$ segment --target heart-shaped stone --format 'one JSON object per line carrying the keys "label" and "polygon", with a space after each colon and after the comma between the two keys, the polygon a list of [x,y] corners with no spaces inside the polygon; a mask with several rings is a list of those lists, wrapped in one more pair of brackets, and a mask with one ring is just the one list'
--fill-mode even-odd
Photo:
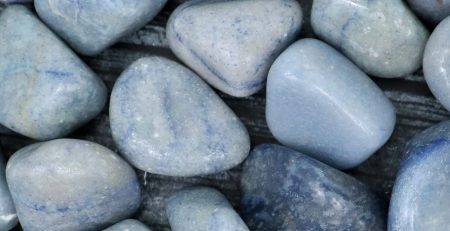
{"label": "heart-shaped stone", "polygon": [[0,230],[9,230],[11,229],[16,225],[18,221],[15,209],[8,186],[7,185],[5,173],[5,162],[2,155],[1,150],[0,151]]}
{"label": "heart-shaped stone", "polygon": [[302,19],[302,14],[300,6],[295,0],[239,0],[235,1],[223,0],[208,1],[204,0],[193,0],[185,3],[178,7],[170,17],[167,27],[167,37],[172,51],[185,63],[194,70],[211,85],[220,90],[233,96],[242,97],[253,94],[263,87],[271,64],[278,54],[291,43],[300,30]]}

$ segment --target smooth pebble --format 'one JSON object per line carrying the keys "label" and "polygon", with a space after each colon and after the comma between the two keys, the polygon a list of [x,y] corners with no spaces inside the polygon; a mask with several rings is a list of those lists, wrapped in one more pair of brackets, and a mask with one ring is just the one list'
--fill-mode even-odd
{"label": "smooth pebble", "polygon": [[426,20],[433,23],[437,24],[448,16],[450,16],[450,0],[407,0],[410,6],[413,10],[415,12],[420,16]]}
{"label": "smooth pebble", "polygon": [[5,173],[5,162],[0,149],[0,230],[5,231],[9,230],[16,226],[18,221],[15,209],[12,198],[7,185]]}
{"label": "smooth pebble", "polygon": [[105,231],[152,231],[148,227],[139,221],[134,219],[129,219],[122,221],[104,230]]}

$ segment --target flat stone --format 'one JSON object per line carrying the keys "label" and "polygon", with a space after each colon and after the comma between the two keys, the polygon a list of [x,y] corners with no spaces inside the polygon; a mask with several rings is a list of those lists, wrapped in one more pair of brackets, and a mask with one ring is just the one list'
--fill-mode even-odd
{"label": "flat stone", "polygon": [[136,167],[144,171],[158,174],[176,176],[189,176],[219,172],[234,167],[243,161],[248,154],[250,147],[249,137],[246,129],[239,119],[227,105],[217,96],[213,90],[196,75],[188,69],[177,63],[164,58],[153,57],[138,60],[123,72],[115,84],[111,97],[110,110],[110,118],[112,134],[115,142],[125,158]]}
{"label": "flat stone", "polygon": [[148,227],[139,221],[134,219],[129,219],[122,221],[104,230],[105,231],[152,231]]}
{"label": "flat stone", "polygon": [[295,151],[278,145],[271,145],[267,144],[256,147],[249,156],[244,165],[241,184],[242,196],[241,206],[242,216],[251,230],[266,231],[281,230],[313,230],[330,231],[341,230],[364,231],[384,231],[386,226],[385,217],[385,209],[381,201],[364,185],[352,177],[342,172]]}
{"label": "flat stone", "polygon": [[420,0],[407,0],[410,6],[413,10],[415,12],[424,19],[428,21],[436,24],[440,22],[448,16],[450,15],[450,0],[426,0],[428,1]]}
{"label": "flat stone", "polygon": [[355,167],[367,159],[385,143],[392,133],[396,118],[394,108],[392,104],[378,87],[369,77],[350,61],[330,46],[318,40],[312,39],[303,39],[293,44],[277,58],[270,70],[268,79],[266,103],[266,117],[269,128],[278,141],[287,146],[296,149],[336,168],[345,169]]}
{"label": "flat stone", "polygon": [[392,1],[376,0],[314,0],[312,11],[311,21],[314,32],[321,38],[341,51],[350,59],[368,74],[379,77],[389,78],[402,77],[415,71],[421,66],[424,48],[429,34],[427,30],[410,10],[403,1],[397,0]]}
{"label": "flat stone", "polygon": [[12,156],[7,165],[6,172],[7,181],[16,207],[20,223],[24,230],[41,231],[39,230],[52,231],[99,230],[107,227],[132,215],[140,205],[140,188],[136,174],[133,168],[116,154],[103,146],[87,141],[68,139],[59,139],[30,145],[19,150]]}
{"label": "flat stone", "polygon": [[426,81],[432,93],[447,110],[450,110],[450,56],[450,17],[448,17],[437,26],[430,37],[427,44],[423,61],[423,70]]}
{"label": "flat stone", "polygon": [[175,54],[206,81],[214,87],[232,96],[241,97],[249,96],[264,87],[266,77],[271,64],[281,51],[287,47],[296,37],[300,30],[302,19],[302,14],[300,6],[295,0],[256,0],[250,1],[240,0],[236,1],[216,0],[196,0],[186,2],[180,6],[172,13],[167,26],[167,36],[170,47]]}
{"label": "flat stone", "polygon": [[206,187],[190,187],[177,192],[166,201],[166,211],[172,231],[227,231],[231,230],[236,231],[249,231],[249,230],[244,222],[232,207],[224,195],[215,189]]}
{"label": "flat stone", "polygon": [[102,110],[107,98],[107,91],[103,82],[57,37],[26,8],[19,5],[12,5],[2,11],[0,15],[0,57],[4,57],[0,63],[0,124],[18,133],[35,139],[46,140],[64,136],[87,122],[97,115]]}
{"label": "flat stone", "polygon": [[15,209],[12,198],[7,185],[5,173],[5,162],[0,149],[0,230],[4,230],[6,231],[11,229],[17,225],[18,221]]}
{"label": "flat stone", "polygon": [[450,217],[450,184],[449,180],[450,174],[450,121],[445,121],[425,130],[417,135],[409,141],[405,149],[406,157],[402,163],[398,172],[391,199],[390,206],[388,228],[389,231],[398,231],[402,230],[415,231],[423,230],[442,231],[448,230]]}
{"label": "flat stone", "polygon": [[122,0],[106,1],[90,0],[78,1],[42,0],[35,0],[34,4],[37,12],[43,21],[74,48],[79,53],[86,55],[94,55],[99,53],[113,44],[122,37],[135,31],[153,19],[163,7],[167,0]]}

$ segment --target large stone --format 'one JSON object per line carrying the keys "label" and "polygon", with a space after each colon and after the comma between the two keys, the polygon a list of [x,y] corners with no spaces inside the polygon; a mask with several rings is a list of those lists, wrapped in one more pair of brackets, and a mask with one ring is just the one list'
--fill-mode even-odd
{"label": "large stone", "polygon": [[67,139],[60,139],[31,145],[18,151],[12,156],[7,165],[6,172],[7,181],[17,210],[17,214],[21,225],[25,231],[58,231],[63,230],[67,231],[98,230],[109,226],[132,215],[140,205],[140,188],[134,169],[117,155],[103,146],[87,141]]}
{"label": "large stone", "polygon": [[185,3],[177,8],[170,17],[167,27],[167,37],[172,51],[185,63],[194,70],[212,86],[230,95],[240,97],[248,96],[260,90],[264,85],[270,66],[277,55],[293,41],[300,30],[302,19],[302,14],[300,6],[295,0],[239,0],[235,1],[223,0],[193,0]]}
{"label": "large stone", "polygon": [[137,220],[132,219],[128,219],[123,221],[122,221],[104,230],[105,231],[151,231],[149,228],[139,221]]}
{"label": "large stone", "polygon": [[303,39],[293,44],[277,58],[270,70],[268,80],[266,106],[266,116],[269,128],[278,141],[289,147],[298,150],[332,166],[342,169],[352,168],[363,162],[383,145],[391,135],[395,124],[395,114],[394,107],[383,93],[369,77],[345,57],[328,45],[318,40],[310,39]]}
{"label": "large stone", "polygon": [[445,18],[450,15],[450,0],[425,0],[427,1],[421,0],[407,0],[407,1],[412,9],[420,16],[426,20],[436,24],[443,20]]}
{"label": "large stone", "polygon": [[170,224],[172,230],[175,231],[230,231],[249,231],[249,230],[244,222],[234,210],[226,198],[218,191],[214,189],[205,187],[194,187],[181,190],[170,197],[166,203],[166,211]]}
{"label": "large stone", "polygon": [[416,135],[413,139],[409,141],[405,150],[406,156],[398,172],[391,199],[388,227],[388,231],[420,231],[424,230],[431,231],[445,231],[449,229],[450,211],[450,167],[450,121],[446,121],[438,124]]}
{"label": "large stone", "polygon": [[313,29],[318,36],[340,50],[368,74],[380,77],[391,78],[404,76],[413,72],[418,69],[421,65],[424,47],[428,37],[428,32],[422,24],[405,5],[404,1],[398,0],[314,0],[311,20]]}
{"label": "large stone", "polygon": [[5,173],[5,162],[0,149],[0,230],[5,231],[12,229],[16,225],[18,221],[15,209],[12,198],[7,185]]}
{"label": "large stone", "polygon": [[350,176],[293,150],[277,145],[261,145],[254,149],[245,163],[242,176],[241,187],[243,195],[241,206],[244,219],[251,230],[266,231],[316,230],[327,231],[345,230],[360,231],[385,231],[385,209],[381,201],[364,185]]}
{"label": "large stone", "polygon": [[140,59],[133,64],[120,76],[115,85],[111,96],[110,113],[111,128],[113,137],[118,147],[125,158],[136,167],[144,171],[158,174],[176,176],[189,176],[219,172],[234,167],[243,161],[248,154],[250,148],[248,132],[239,119],[232,111],[215,93],[212,89],[191,71],[177,63],[164,58],[153,57]]}
{"label": "large stone", "polygon": [[152,20],[163,7],[167,0],[87,0],[80,1],[78,0],[65,1],[57,0],[35,0],[34,4],[37,12],[44,22],[66,41],[78,52],[85,55],[92,55],[97,54],[111,45],[124,36],[133,32]]}
{"label": "large stone", "polygon": [[21,134],[35,139],[46,140],[64,136],[93,118],[102,110],[107,98],[107,90],[103,83],[78,57],[26,8],[18,5],[6,7],[0,16],[0,57],[3,57],[0,63],[0,123],[6,127]]}

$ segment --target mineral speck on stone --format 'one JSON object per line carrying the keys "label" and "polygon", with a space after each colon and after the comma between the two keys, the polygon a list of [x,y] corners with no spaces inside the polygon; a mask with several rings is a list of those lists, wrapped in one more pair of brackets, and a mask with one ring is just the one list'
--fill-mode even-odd
{"label": "mineral speck on stone", "polygon": [[231,231],[249,231],[246,225],[232,207],[225,197],[218,191],[212,188],[204,187],[192,187],[177,192],[166,201],[166,212],[169,219],[170,226],[173,231]]}
{"label": "mineral speck on stone", "polygon": [[294,0],[239,0],[235,1],[217,0],[209,1],[201,0],[187,1],[172,13],[167,26],[167,37],[172,51],[185,63],[195,71],[210,84],[221,91],[233,96],[242,97],[248,96],[258,91],[264,86],[268,71],[273,61],[279,53],[295,39],[300,30],[302,19],[302,13],[300,5]]}
{"label": "mineral speck on stone", "polygon": [[139,221],[137,220],[132,219],[128,219],[123,221],[122,221],[104,230],[105,231],[152,231],[148,227]]}
{"label": "mineral speck on stone", "polygon": [[420,16],[426,20],[433,23],[437,24],[448,16],[450,16],[450,0],[407,0],[407,1],[412,9]]}
{"label": "mineral speck on stone", "polygon": [[12,198],[7,185],[5,173],[5,162],[0,149],[0,230],[5,231],[12,229],[16,225],[18,221],[15,209]]}

